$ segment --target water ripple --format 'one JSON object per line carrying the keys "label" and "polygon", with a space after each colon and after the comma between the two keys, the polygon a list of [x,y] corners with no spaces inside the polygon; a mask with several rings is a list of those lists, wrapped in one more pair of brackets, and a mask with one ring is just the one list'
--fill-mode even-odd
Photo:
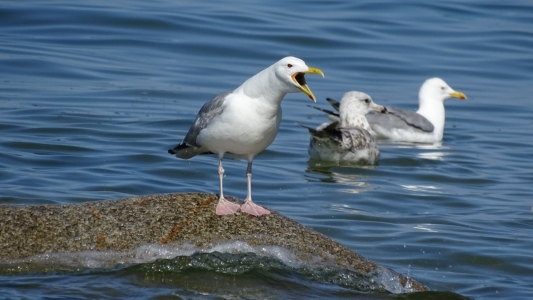
{"label": "water ripple", "polygon": [[[288,94],[282,105],[284,114],[279,135],[272,145],[254,160],[254,201],[277,210],[321,232],[385,266],[417,278],[434,289],[453,290],[472,297],[485,299],[524,298],[532,293],[530,285],[531,214],[533,141],[530,137],[531,118],[533,23],[532,5],[526,1],[505,2],[483,1],[460,2],[394,1],[320,1],[291,3],[267,1],[216,3],[193,2],[93,1],[70,2],[60,1],[9,2],[0,8],[0,65],[4,75],[0,83],[0,202],[12,204],[73,203],[168,192],[218,192],[217,158],[205,155],[186,161],[169,156],[165,151],[180,141],[202,104],[218,93],[229,90],[283,56],[295,54],[326,73],[325,79],[308,76],[308,83],[322,105],[326,97],[340,98],[348,89],[368,92],[377,103],[416,110],[419,85],[429,77],[439,76],[470,98],[466,101],[447,100],[444,142],[429,146],[381,143],[381,160],[376,167],[339,166],[308,160],[308,134],[293,123],[321,124],[326,118],[305,105],[311,102],[302,94]],[[13,284],[8,292],[16,299],[23,291],[37,294],[72,288],[70,296],[112,298],[161,295],[212,299],[229,295],[246,299],[246,294],[199,291],[195,280],[261,286],[277,281],[291,287],[274,295],[278,298],[390,297],[376,294],[362,294],[320,283],[293,271],[265,275],[253,270],[241,276],[189,271],[176,278],[143,271],[142,265],[133,270],[71,275],[1,277],[2,283]],[[241,197],[246,195],[245,162],[226,159],[225,193]],[[352,274],[334,273],[321,277],[340,284]]]}

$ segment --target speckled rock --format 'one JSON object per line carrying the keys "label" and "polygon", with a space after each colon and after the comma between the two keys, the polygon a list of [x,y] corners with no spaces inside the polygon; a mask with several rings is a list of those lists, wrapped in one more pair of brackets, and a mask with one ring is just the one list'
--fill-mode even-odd
{"label": "speckled rock", "polygon": [[[191,193],[187,194],[160,194],[129,198],[113,201],[89,202],[81,204],[31,206],[16,206],[0,205],[0,261],[26,258],[37,254],[99,250],[127,251],[144,244],[170,244],[188,242],[200,247],[210,247],[220,242],[237,240],[246,242],[250,245],[277,245],[305,256],[318,257],[332,261],[339,266],[365,274],[381,267],[325,236],[273,211],[271,215],[256,217],[241,213],[231,216],[218,216],[214,214],[218,196],[212,194]],[[398,274],[402,285],[420,291],[428,289],[415,281]],[[237,199],[229,197],[232,201],[241,202]]]}

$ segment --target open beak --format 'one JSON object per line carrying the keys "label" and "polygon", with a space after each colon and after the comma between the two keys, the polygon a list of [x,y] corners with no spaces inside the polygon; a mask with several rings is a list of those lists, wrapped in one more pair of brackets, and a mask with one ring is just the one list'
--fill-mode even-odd
{"label": "open beak", "polygon": [[320,69],[316,68],[311,68],[311,67],[305,72],[298,72],[292,75],[292,79],[298,88],[307,95],[312,101],[316,103],[316,99],[314,95],[308,86],[305,79],[305,74],[316,74],[321,75],[323,78],[324,76],[323,72]]}
{"label": "open beak", "polygon": [[455,91],[449,95],[451,96],[449,97],[461,99],[462,100],[466,100],[467,98],[465,94],[461,92],[457,91]]}

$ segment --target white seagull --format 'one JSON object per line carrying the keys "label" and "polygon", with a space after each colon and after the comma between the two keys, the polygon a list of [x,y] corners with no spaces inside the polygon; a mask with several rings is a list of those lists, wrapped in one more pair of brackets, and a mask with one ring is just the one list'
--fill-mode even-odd
{"label": "white seagull", "polygon": [[[315,129],[301,125],[300,126],[308,129],[311,135],[308,149],[309,155],[313,158],[325,161],[342,162],[347,162],[361,164],[368,164],[372,165],[377,163],[380,153],[377,147],[375,139],[370,132],[370,126],[365,116],[368,112],[386,113],[387,111],[383,106],[375,104],[370,96],[364,93],[355,91],[350,91],[345,94],[341,100],[339,109],[340,115],[340,121],[329,124],[325,123]],[[312,107],[321,110],[326,111],[316,107]]]}
{"label": "white seagull", "polygon": [[[453,90],[446,82],[439,78],[432,78],[425,81],[421,87],[419,93],[419,108],[416,112],[404,110],[393,107],[386,107],[389,114],[369,113],[366,117],[371,127],[373,134],[380,138],[398,142],[434,143],[442,141],[445,122],[445,116],[444,101],[450,98],[467,99],[466,95],[461,92]],[[339,118],[334,112],[326,111],[330,119],[335,120]],[[332,99],[328,98],[329,103],[338,110],[339,103]]]}
{"label": "white seagull", "polygon": [[[252,202],[251,189],[252,163],[254,156],[271,144],[277,135],[281,120],[282,111],[280,105],[285,95],[289,93],[303,92],[316,103],[315,97],[307,85],[304,75],[310,73],[325,76],[320,69],[308,67],[304,61],[295,57],[285,57],[247,80],[234,91],[220,94],[203,105],[182,142],[168,152],[186,160],[201,153],[213,153],[219,156],[219,165],[218,170],[220,185],[219,200],[216,209],[216,215],[224,215],[233,214],[239,210],[255,216],[270,214],[268,210]],[[247,159],[248,163],[246,172],[247,180],[247,196],[244,204],[240,206],[225,199],[223,192],[223,178],[225,172],[222,165],[222,160],[226,152],[234,154],[238,157]]]}

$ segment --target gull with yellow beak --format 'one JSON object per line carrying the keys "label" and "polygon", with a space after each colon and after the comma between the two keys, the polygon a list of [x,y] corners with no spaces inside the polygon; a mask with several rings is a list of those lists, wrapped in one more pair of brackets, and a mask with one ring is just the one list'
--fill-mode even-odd
{"label": "gull with yellow beak", "polygon": [[[282,115],[280,104],[287,93],[303,92],[316,103],[315,97],[307,85],[304,74],[317,74],[324,76],[323,72],[319,69],[308,67],[304,61],[295,57],[285,57],[247,80],[234,91],[220,94],[203,105],[182,142],[167,152],[183,159],[188,159],[196,155],[204,153],[213,153],[219,156],[219,165],[218,169],[220,188],[219,201],[216,208],[216,215],[228,215],[236,213],[239,209],[243,212],[256,216],[271,214],[268,210],[252,202],[251,189],[252,165],[253,157],[271,144],[277,135]],[[247,179],[247,196],[244,204],[240,206],[225,199],[223,192],[223,179],[225,172],[221,161],[226,153],[231,153],[240,158],[245,158],[248,162],[246,173]]]}
{"label": "gull with yellow beak", "polygon": [[[366,115],[373,134],[379,138],[397,142],[434,143],[442,141],[443,137],[445,121],[445,114],[444,101],[450,98],[466,99],[466,95],[461,92],[454,90],[443,80],[439,78],[432,78],[425,81],[421,87],[419,93],[419,109],[415,112],[387,106],[388,113],[384,114],[372,112]],[[334,120],[338,120],[338,114],[330,111],[325,111],[330,119]],[[328,102],[337,110],[339,110],[339,102],[332,99],[328,98]]]}

